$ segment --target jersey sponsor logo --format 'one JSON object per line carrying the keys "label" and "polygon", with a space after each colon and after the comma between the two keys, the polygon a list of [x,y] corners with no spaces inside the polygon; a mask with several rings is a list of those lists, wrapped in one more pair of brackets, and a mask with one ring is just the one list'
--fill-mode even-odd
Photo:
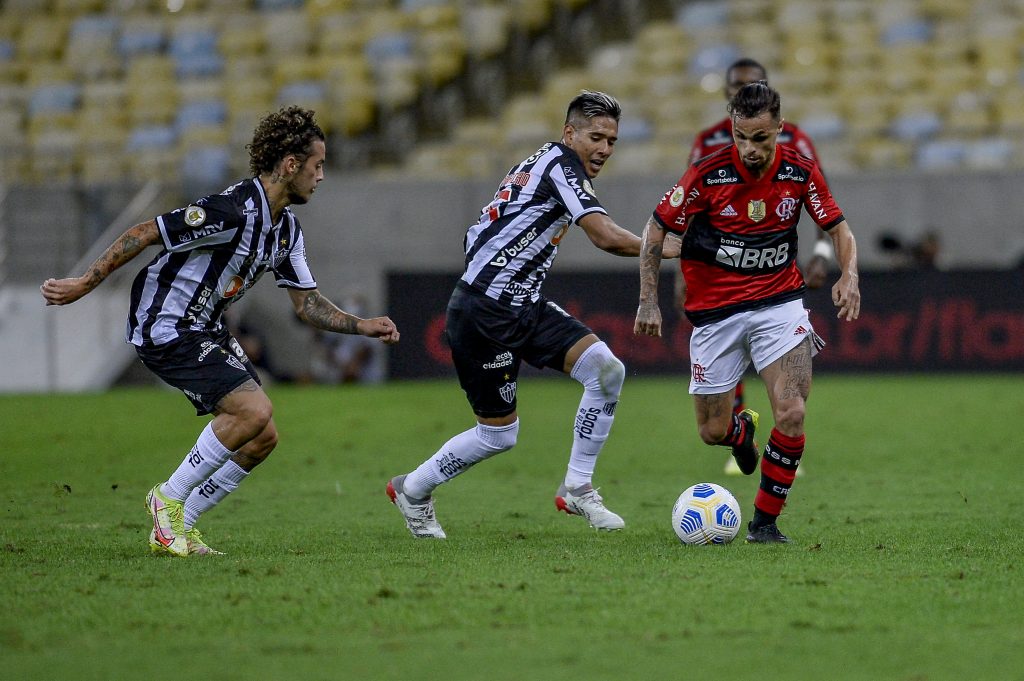
{"label": "jersey sponsor logo", "polygon": [[576,176],[575,172],[570,167],[563,167],[564,174],[566,178],[567,183],[581,202],[589,202],[592,198],[584,190]]}
{"label": "jersey sponsor logo", "polygon": [[799,168],[790,165],[786,165],[780,169],[776,176],[776,181],[784,181],[807,182],[808,178],[806,172]]}
{"label": "jersey sponsor logo", "polygon": [[519,254],[524,250],[536,239],[537,235],[536,228],[531,228],[531,230],[525,234],[514,244],[503,249],[499,254],[490,264],[495,266],[502,267],[506,266],[510,260]]}
{"label": "jersey sponsor logo", "polygon": [[797,200],[791,197],[785,197],[780,202],[775,211],[777,216],[784,220],[788,220],[792,219],[797,209]]}
{"label": "jersey sponsor logo", "polygon": [[492,362],[484,363],[482,366],[483,369],[492,369],[501,368],[512,365],[513,361],[513,354],[509,351],[505,351],[505,352],[498,354]]}
{"label": "jersey sponsor logo", "polygon": [[747,214],[750,219],[755,222],[761,222],[766,216],[766,204],[764,200],[749,200],[747,208]]}
{"label": "jersey sponsor logo", "polygon": [[219,348],[219,347],[211,341],[203,341],[200,346],[201,351],[197,359],[198,362],[203,362],[210,353]]}
{"label": "jersey sponsor logo", "polygon": [[[211,288],[204,286],[200,294],[195,303],[189,306],[186,314],[185,319],[193,323],[197,323],[198,319],[197,315],[205,310],[206,306],[214,292]],[[201,356],[200,361],[203,361]]]}
{"label": "jersey sponsor logo", "polygon": [[500,187],[504,187],[510,185],[521,187],[525,187],[529,183],[531,176],[529,172],[518,172],[516,173],[507,175],[501,182]]}
{"label": "jersey sponsor logo", "polygon": [[517,382],[509,382],[499,388],[499,394],[506,403],[511,404],[515,398],[517,387]]}
{"label": "jersey sponsor logo", "polygon": [[673,207],[679,207],[683,203],[686,193],[684,187],[676,186],[671,192],[669,196],[669,204]]}
{"label": "jersey sponsor logo", "polygon": [[193,204],[188,206],[185,210],[184,222],[191,227],[197,227],[203,224],[206,218],[206,212],[202,207]]}
{"label": "jersey sponsor logo", "polygon": [[731,204],[728,204],[719,214],[720,216],[729,217],[734,217],[738,215],[737,211],[733,208]]}
{"label": "jersey sponsor logo", "polygon": [[244,285],[244,280],[236,274],[230,278],[222,294],[222,297],[227,298],[232,298],[241,291]]}
{"label": "jersey sponsor logo", "polygon": [[704,182],[705,186],[739,183],[740,179],[734,168],[730,167],[726,168],[721,168],[715,173],[710,173],[704,176]]}
{"label": "jersey sponsor logo", "polygon": [[533,292],[530,288],[515,282],[510,282],[504,286],[503,291],[515,297],[528,297],[532,296]]}
{"label": "jersey sponsor logo", "polygon": [[810,203],[813,212],[818,219],[824,221],[827,217],[827,213],[822,204],[822,201],[818,193],[815,182],[811,182],[808,187],[809,193],[808,199]]}
{"label": "jersey sponsor logo", "polygon": [[743,270],[751,270],[780,267],[788,262],[789,252],[789,243],[783,243],[777,247],[755,248],[748,248],[741,245],[731,245],[723,243],[719,247],[716,257],[716,261],[731,268]]}
{"label": "jersey sponsor logo", "polygon": [[[184,243],[203,238],[223,231],[225,227],[224,221],[206,226],[199,229],[194,230],[188,234],[181,235],[180,242]],[[188,221],[188,217],[186,215],[186,223],[191,225]],[[205,212],[204,217],[205,220]]]}
{"label": "jersey sponsor logo", "polygon": [[552,238],[550,242],[553,245],[557,246],[564,237],[568,231],[570,226],[568,222],[559,229],[559,230]]}

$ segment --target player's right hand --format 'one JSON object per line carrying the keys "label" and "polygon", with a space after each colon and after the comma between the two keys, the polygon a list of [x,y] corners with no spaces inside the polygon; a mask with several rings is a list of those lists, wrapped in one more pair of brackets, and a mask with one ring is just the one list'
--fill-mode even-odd
{"label": "player's right hand", "polygon": [[41,293],[46,301],[46,305],[64,305],[72,303],[84,296],[91,290],[85,282],[85,277],[54,279],[47,279],[40,287]]}

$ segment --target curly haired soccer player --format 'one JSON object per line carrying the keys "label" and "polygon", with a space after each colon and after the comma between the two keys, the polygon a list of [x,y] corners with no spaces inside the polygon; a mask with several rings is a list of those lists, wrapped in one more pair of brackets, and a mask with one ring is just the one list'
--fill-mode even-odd
{"label": "curly haired soccer player", "polygon": [[694,395],[698,433],[706,444],[730,446],[742,472],[749,475],[757,469],[759,453],[754,442],[755,421],[732,413],[734,388],[751,361],[765,384],[775,421],[761,460],[761,481],[748,531],[748,543],[788,542],[776,524],[790,491],[805,447],[805,404],[812,384],[811,359],[820,347],[801,300],[805,285],[796,263],[797,225],[802,209],[831,237],[842,273],[831,291],[840,318],[851,322],[860,312],[856,243],[846,219],[837,206],[816,163],[777,141],[782,128],[780,94],[762,81],[744,85],[729,102],[734,144],[701,159],[665,194],[645,228],[640,265],[641,289],[634,333],[660,336],[662,320],[656,290],[665,232],[683,234],[681,264],[688,287],[685,313],[694,326],[690,341],[691,369],[690,393]]}
{"label": "curly haired soccer player", "polygon": [[143,364],[166,383],[182,391],[201,415],[214,414],[185,458],[167,480],[151,488],[145,501],[153,526],[149,544],[154,551],[179,556],[216,554],[194,526],[199,516],[223,500],[272,452],[278,441],[271,403],[250,360],[222,323],[223,313],[267,272],[272,271],[279,287],[287,289],[297,315],[309,325],[328,331],[369,336],[390,344],[399,341],[399,331],[388,317],[361,319],[338,308],[320,293],[307,262],[302,228],[289,206],[308,202],[324,176],[325,138],[311,111],[293,105],[261,119],[248,146],[253,175],[216,194],[127,229],[80,277],[46,280],[40,289],[48,305],[67,305],[89,293],[115,270],[132,260],[150,245],[160,245],[160,251],[136,277],[132,289],[126,340],[134,346]]}

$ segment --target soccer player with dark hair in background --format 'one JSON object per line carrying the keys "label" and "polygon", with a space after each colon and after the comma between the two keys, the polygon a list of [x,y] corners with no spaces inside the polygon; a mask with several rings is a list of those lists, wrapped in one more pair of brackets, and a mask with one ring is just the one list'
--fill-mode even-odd
{"label": "soccer player with dark hair in background", "polygon": [[248,147],[253,175],[216,194],[127,229],[79,278],[47,279],[40,288],[47,305],[67,305],[89,293],[115,270],[132,260],[150,245],[160,245],[160,251],[136,277],[132,289],[126,340],[134,346],[143,364],[166,383],[182,391],[200,415],[213,414],[191,451],[167,480],[151,488],[145,502],[154,527],[149,542],[153,551],[178,556],[218,554],[205,543],[195,525],[198,516],[223,500],[275,448],[278,438],[270,403],[255,368],[222,322],[223,313],[268,271],[272,271],[279,286],[287,290],[297,315],[309,325],[328,331],[369,336],[390,344],[400,340],[396,325],[387,317],[362,319],[341,310],[321,294],[307,264],[303,232],[289,205],[307,204],[324,176],[325,138],[311,111],[292,106],[262,118]]}
{"label": "soccer player with dark hair in background", "polygon": [[763,81],[744,85],[729,103],[734,143],[691,164],[677,184],[665,194],[644,229],[641,259],[641,289],[634,333],[660,337],[662,320],[658,303],[657,282],[666,232],[683,234],[681,265],[688,286],[685,313],[694,326],[690,341],[691,375],[689,391],[694,397],[698,431],[704,443],[730,447],[743,474],[754,473],[760,456],[754,441],[755,422],[732,412],[735,386],[752,361],[766,387],[775,423],[761,459],[761,481],[748,531],[747,542],[772,543],[789,541],[776,524],[790,491],[805,447],[804,418],[812,378],[811,359],[821,345],[811,326],[802,299],[805,284],[796,262],[797,228],[801,207],[832,238],[842,275],[831,290],[839,318],[851,321],[859,317],[860,299],[855,238],[815,162],[777,141],[783,129],[780,95]]}
{"label": "soccer player with dark hair in background", "polygon": [[[509,170],[493,198],[464,237],[465,270],[449,300],[445,331],[459,379],[477,419],[475,426],[451,438],[411,473],[393,477],[385,488],[414,537],[446,538],[435,516],[433,490],[482,461],[515,446],[519,429],[516,395],[520,362],[565,372],[583,385],[584,391],[576,415],[567,472],[554,500],[558,509],[584,517],[594,528],[617,531],[625,521],[606,507],[592,482],[596,461],[610,431],[625,374],[624,365],[591,330],[541,294],[541,287],[557,253],[559,243],[573,224],[577,224],[596,247],[616,255],[637,256],[640,252],[640,238],[616,224],[602,207],[591,184],[613,153],[621,111],[618,101],[602,92],[584,91],[570,102],[560,142],[547,142],[531,156]],[[667,247],[677,255],[678,242]]]}

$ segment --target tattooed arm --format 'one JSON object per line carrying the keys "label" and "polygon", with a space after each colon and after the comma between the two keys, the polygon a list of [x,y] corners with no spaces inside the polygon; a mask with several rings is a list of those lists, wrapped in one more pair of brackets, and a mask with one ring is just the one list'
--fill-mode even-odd
{"label": "tattooed arm", "polygon": [[665,242],[666,230],[654,219],[650,217],[643,233],[640,257],[640,300],[634,327],[634,334],[639,335],[661,336],[662,318],[658,302],[658,281]]}
{"label": "tattooed arm", "polygon": [[65,305],[76,301],[93,290],[114,271],[134,258],[147,247],[161,241],[155,219],[136,225],[125,231],[88,269],[87,273],[81,276],[63,279],[47,279],[39,288],[48,305]]}
{"label": "tattooed arm", "polygon": [[349,334],[357,334],[379,339],[383,342],[391,344],[398,342],[400,335],[393,321],[386,317],[363,319],[343,311],[316,290],[287,289],[297,316],[311,326],[328,331]]}

